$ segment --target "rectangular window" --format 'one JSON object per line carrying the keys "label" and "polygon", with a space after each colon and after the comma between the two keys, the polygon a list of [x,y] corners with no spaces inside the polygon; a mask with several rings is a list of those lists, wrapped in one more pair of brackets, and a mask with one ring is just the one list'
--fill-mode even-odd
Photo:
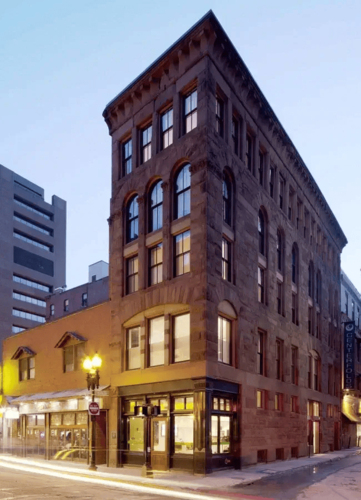
{"label": "rectangular window", "polygon": [[313,309],[312,307],[308,307],[308,333],[312,335],[313,335]]}
{"label": "rectangular window", "polygon": [[50,316],[54,316],[55,314],[55,306],[56,305],[52,304],[50,306]]}
{"label": "rectangular window", "polygon": [[265,395],[264,391],[260,390],[257,390],[256,395],[256,404],[257,408],[265,408]]}
{"label": "rectangular window", "polygon": [[63,308],[64,312],[68,312],[69,310],[69,299],[65,299],[64,301]]}
{"label": "rectangular window", "polygon": [[279,381],[283,379],[283,341],[277,338],[276,343],[276,377]]}
{"label": "rectangular window", "polygon": [[328,394],[333,395],[333,367],[332,365],[328,365]]}
{"label": "rectangular window", "polygon": [[161,242],[157,245],[149,249],[149,282],[150,286],[152,286],[162,282],[163,280],[163,247]]}
{"label": "rectangular window", "polygon": [[127,369],[130,370],[137,369],[141,368],[140,339],[140,327],[138,326],[127,330]]}
{"label": "rectangular window", "polygon": [[68,346],[63,348],[63,370],[65,373],[75,371],[80,369],[82,361],[85,356],[84,343],[81,344]]}
{"label": "rectangular window", "polygon": [[265,352],[265,335],[263,332],[259,331],[258,330],[257,351],[257,373],[261,375],[265,375],[264,364]]}
{"label": "rectangular window", "polygon": [[264,167],[265,159],[265,155],[260,149],[259,154],[259,182],[262,187],[264,183]]}
{"label": "rectangular window", "polygon": [[321,339],[321,316],[320,312],[317,312],[316,315],[316,338]]}
{"label": "rectangular window", "polygon": [[29,227],[49,236],[53,236],[53,232],[52,230],[38,224],[27,219],[20,215],[15,212],[13,218],[15,220]]}
{"label": "rectangular window", "polygon": [[19,380],[22,381],[33,379],[35,379],[35,356],[30,356],[32,357],[28,357],[19,359]]}
{"label": "rectangular window", "polygon": [[271,165],[269,172],[269,193],[272,199],[273,197],[274,199],[274,191],[275,173],[275,168],[272,166]]}
{"label": "rectangular window", "polygon": [[283,293],[283,283],[279,281],[277,281],[277,313],[281,315],[283,311],[282,305]]}
{"label": "rectangular window", "polygon": [[223,137],[224,135],[224,104],[223,100],[219,97],[217,95],[216,100],[216,129],[220,136]]}
{"label": "rectangular window", "polygon": [[231,449],[231,417],[223,415],[212,415],[211,420],[211,444],[212,454],[221,454],[230,453]]}
{"label": "rectangular window", "polygon": [[53,220],[53,216],[44,212],[37,208],[36,208],[27,202],[15,196],[14,199],[14,203],[26,209],[31,212],[35,213],[35,214],[44,218],[47,220]]}
{"label": "rectangular window", "polygon": [[308,388],[312,388],[312,357],[310,354],[308,357]]}
{"label": "rectangular window", "polygon": [[218,315],[218,361],[227,364],[231,364],[231,321]]}
{"label": "rectangular window", "polygon": [[251,173],[253,170],[253,143],[254,143],[252,135],[249,133],[247,133],[246,138],[246,166]]}
{"label": "rectangular window", "polygon": [[188,361],[190,358],[190,313],[180,315],[174,317],[173,326],[173,337],[174,353],[173,358],[175,363],[177,362]]}
{"label": "rectangular window", "polygon": [[288,219],[291,221],[293,221],[293,203],[294,191],[290,189],[289,194],[289,198],[288,215]]}
{"label": "rectangular window", "polygon": [[332,418],[333,416],[333,406],[332,404],[328,404],[327,407],[327,416],[328,418]]}
{"label": "rectangular window", "polygon": [[222,279],[226,280],[227,281],[231,281],[231,243],[223,237],[222,240]]}
{"label": "rectangular window", "polygon": [[185,95],[184,102],[184,107],[185,129],[185,134],[197,127],[197,90],[194,90],[186,96]]}
{"label": "rectangular window", "polygon": [[258,302],[263,303],[265,303],[265,270],[261,267],[259,265],[258,270]]}
{"label": "rectangular window", "polygon": [[146,162],[151,159],[151,152],[152,130],[152,125],[151,125],[146,128],[142,130],[141,131],[141,162],[142,164]]}
{"label": "rectangular window", "polygon": [[238,145],[239,137],[239,123],[238,119],[234,116],[233,115],[232,122],[232,136],[233,150],[234,154],[238,155],[238,151],[239,149]]}
{"label": "rectangular window", "polygon": [[297,299],[297,295],[294,293],[292,293],[292,323],[296,324],[297,326],[298,322]]}
{"label": "rectangular window", "polygon": [[53,247],[52,245],[48,245],[37,240],[31,237],[27,236],[17,231],[14,231],[13,234],[14,237],[19,239],[30,244],[49,252],[53,252]]}
{"label": "rectangular window", "polygon": [[149,320],[149,362],[150,366],[155,366],[164,365],[164,317],[162,316]]}
{"label": "rectangular window", "polygon": [[193,447],[194,439],[193,434],[194,430],[194,420],[193,415],[174,415],[174,454],[182,454],[193,455]]}
{"label": "rectangular window", "polygon": [[312,361],[313,379],[313,389],[318,391],[319,389],[319,360],[314,357],[312,357]]}
{"label": "rectangular window", "polygon": [[298,361],[298,348],[294,346],[292,346],[291,353],[291,383],[297,385],[297,379]]}
{"label": "rectangular window", "polygon": [[126,259],[126,294],[130,294],[135,292],[138,291],[138,255],[137,255],[130,258]]}
{"label": "rectangular window", "polygon": [[161,119],[162,144],[162,149],[165,149],[172,144],[173,144],[173,108],[170,108],[162,114]]}
{"label": "rectangular window", "polygon": [[19,283],[20,283],[26,286],[41,290],[45,292],[51,293],[52,291],[52,287],[47,285],[44,285],[38,282],[32,281],[21,277],[17,275],[13,275],[13,281]]}
{"label": "rectangular window", "polygon": [[285,182],[282,176],[280,174],[279,179],[279,206],[283,211],[284,205],[284,194]]}
{"label": "rectangular window", "polygon": [[21,327],[14,325],[12,325],[12,333],[16,334],[26,330],[26,328]]}
{"label": "rectangular window", "polygon": [[132,170],[132,139],[130,139],[123,143],[122,144],[122,165],[123,175],[131,174]]}
{"label": "rectangular window", "polygon": [[86,307],[88,304],[88,295],[86,292],[82,294],[82,307]]}
{"label": "rectangular window", "polygon": [[24,302],[29,303],[36,305],[40,307],[46,307],[46,302],[42,300],[26,295],[17,292],[13,292],[13,298]]}
{"label": "rectangular window", "polygon": [[179,276],[184,274],[190,272],[190,232],[189,230],[175,236],[174,240],[175,244],[175,276]]}
{"label": "rectangular window", "polygon": [[297,396],[291,396],[291,402],[290,406],[291,412],[296,413],[297,413],[298,407],[298,405]]}
{"label": "rectangular window", "polygon": [[41,315],[31,313],[13,308],[12,312],[13,316],[22,318],[26,319],[40,323],[45,323],[46,319],[45,316],[39,316]]}
{"label": "rectangular window", "polygon": [[275,410],[278,411],[283,411],[283,395],[279,393],[276,393],[275,396]]}

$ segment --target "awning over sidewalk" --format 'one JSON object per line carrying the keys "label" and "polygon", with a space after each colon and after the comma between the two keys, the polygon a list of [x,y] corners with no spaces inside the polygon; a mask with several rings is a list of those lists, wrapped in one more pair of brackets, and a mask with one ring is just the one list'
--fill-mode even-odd
{"label": "awning over sidewalk", "polygon": [[[72,390],[51,392],[43,393],[29,394],[17,397],[11,398],[11,405],[25,402],[42,401],[54,399],[66,399],[80,397],[85,397],[91,395],[91,392],[87,389],[74,389]],[[95,390],[95,397],[108,396],[108,393],[103,392],[111,386],[107,385],[105,386],[101,386]]]}
{"label": "awning over sidewalk", "polygon": [[361,423],[361,415],[360,411],[361,407],[360,402],[361,404],[361,399],[351,395],[344,395],[342,401],[342,413],[352,422]]}

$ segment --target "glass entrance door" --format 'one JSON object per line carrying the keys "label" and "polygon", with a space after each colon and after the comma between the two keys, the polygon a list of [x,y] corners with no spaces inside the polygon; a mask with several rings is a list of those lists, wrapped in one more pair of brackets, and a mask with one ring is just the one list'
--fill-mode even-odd
{"label": "glass entrance door", "polygon": [[313,424],[313,453],[316,454],[320,453],[320,422],[316,421],[314,421]]}
{"label": "glass entrance door", "polygon": [[157,417],[152,419],[151,424],[151,463],[152,469],[164,471],[168,469],[168,428],[167,419],[163,417]]}

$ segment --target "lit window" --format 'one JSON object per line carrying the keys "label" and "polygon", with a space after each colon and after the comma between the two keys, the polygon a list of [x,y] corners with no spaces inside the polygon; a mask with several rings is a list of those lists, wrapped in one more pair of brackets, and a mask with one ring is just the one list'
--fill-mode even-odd
{"label": "lit window", "polygon": [[122,144],[122,155],[123,171],[123,175],[131,174],[132,170],[132,140],[130,139],[128,140]]}
{"label": "lit window", "polygon": [[190,232],[189,230],[177,235],[176,235],[174,239],[175,243],[175,276],[179,276],[184,274],[190,272]]}
{"label": "lit window", "polygon": [[175,316],[174,319],[173,326],[174,354],[173,358],[175,362],[179,362],[186,361],[190,359],[190,314],[188,313],[183,315]]}
{"label": "lit window", "polygon": [[138,238],[138,221],[139,215],[138,196],[136,195],[129,200],[127,207],[126,218],[126,239],[127,243],[132,241]]}
{"label": "lit window", "polygon": [[184,106],[185,128],[185,134],[197,127],[197,90],[195,90],[190,93],[184,98]]}
{"label": "lit window", "polygon": [[149,282],[150,286],[152,286],[162,282],[163,280],[163,247],[161,242],[157,245],[149,249]]}
{"label": "lit window", "polygon": [[229,241],[224,238],[222,238],[222,279],[226,280],[227,281],[231,281],[231,245]]}
{"label": "lit window", "polygon": [[162,114],[161,119],[162,142],[162,149],[165,149],[173,143],[173,109],[171,108]]}
{"label": "lit window", "polygon": [[152,130],[152,125],[151,125],[141,131],[141,162],[142,164],[146,162],[151,159],[151,152]]}
{"label": "lit window", "polygon": [[264,408],[264,402],[265,404],[264,397],[264,391],[260,390],[257,390],[256,397],[256,402],[257,408]]}
{"label": "lit window", "polygon": [[291,412],[296,413],[297,413],[298,407],[298,401],[297,396],[291,396],[291,402],[290,406]]}
{"label": "lit window", "polygon": [[153,187],[150,194],[150,210],[149,225],[149,229],[151,232],[162,228],[163,222],[163,195],[162,182],[160,179]]}
{"label": "lit window", "polygon": [[162,316],[149,320],[149,366],[155,366],[164,365],[164,317]]}
{"label": "lit window", "polygon": [[174,454],[182,454],[193,455],[193,444],[194,420],[193,415],[174,415]]}
{"label": "lit window", "polygon": [[140,326],[134,327],[127,330],[127,370],[138,369],[141,367],[140,348]]}
{"label": "lit window", "polygon": [[189,214],[190,212],[190,203],[191,187],[190,168],[190,164],[186,164],[178,173],[175,180],[175,220]]}
{"label": "lit window", "polygon": [[218,315],[218,361],[227,364],[231,364],[231,321]]}
{"label": "lit window", "polygon": [[275,410],[278,411],[282,411],[283,407],[282,409],[283,403],[282,398],[282,394],[276,393],[275,396]]}
{"label": "lit window", "polygon": [[126,260],[126,294],[130,294],[135,292],[138,291],[138,256],[136,255]]}
{"label": "lit window", "polygon": [[88,295],[86,292],[82,294],[82,307],[86,307],[88,304]]}
{"label": "lit window", "polygon": [[212,415],[211,420],[211,446],[212,454],[229,454],[231,451],[231,420],[230,416],[220,415]]}

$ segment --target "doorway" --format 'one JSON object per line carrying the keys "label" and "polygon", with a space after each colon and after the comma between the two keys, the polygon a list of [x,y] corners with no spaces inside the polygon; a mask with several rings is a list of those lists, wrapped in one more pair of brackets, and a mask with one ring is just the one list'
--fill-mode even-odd
{"label": "doorway", "polygon": [[320,453],[320,422],[318,421],[314,421],[313,424],[313,454],[317,454]]}
{"label": "doorway", "polygon": [[167,433],[167,419],[163,417],[157,417],[151,419],[151,465],[153,470],[165,471],[168,470],[168,449],[167,442],[168,444]]}

